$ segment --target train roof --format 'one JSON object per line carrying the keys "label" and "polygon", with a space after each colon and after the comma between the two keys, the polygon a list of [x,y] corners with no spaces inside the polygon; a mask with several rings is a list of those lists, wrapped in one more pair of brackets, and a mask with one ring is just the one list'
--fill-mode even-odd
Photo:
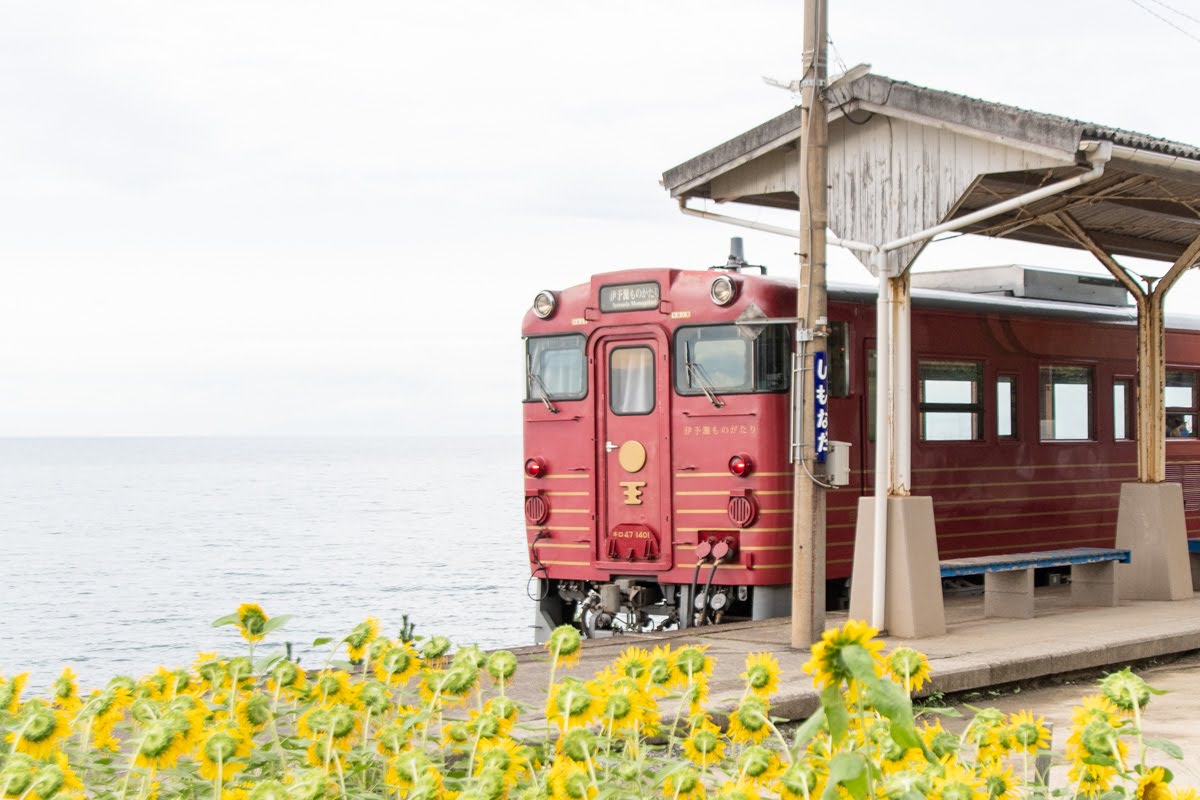
{"label": "train roof", "polygon": [[[973,312],[995,312],[1028,316],[1135,325],[1137,319],[1135,306],[1116,307],[1112,306],[971,293],[936,289],[912,288],[911,293],[914,306]],[[837,284],[831,283],[828,287],[829,298],[849,302],[874,304],[878,294],[876,285]],[[1166,314],[1166,321],[1168,329],[1200,331],[1200,315]]]}

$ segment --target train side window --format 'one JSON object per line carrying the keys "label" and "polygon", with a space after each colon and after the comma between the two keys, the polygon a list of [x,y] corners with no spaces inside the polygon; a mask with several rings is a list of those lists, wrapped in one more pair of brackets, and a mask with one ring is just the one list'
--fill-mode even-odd
{"label": "train side window", "polygon": [[996,413],[997,425],[997,438],[1002,439],[1018,439],[1017,410],[1018,406],[1017,379],[1015,375],[997,375],[997,409]]}
{"label": "train side window", "polygon": [[918,363],[920,427],[920,439],[930,441],[974,441],[982,438],[983,405],[981,393],[983,366],[978,362],[942,361],[922,361]]}
{"label": "train side window", "polygon": [[610,407],[613,413],[619,415],[644,415],[652,412],[655,405],[654,351],[649,347],[640,346],[615,348],[610,352],[609,367],[609,391]]}
{"label": "train side window", "polygon": [[675,388],[680,395],[700,395],[710,391],[716,394],[742,394],[758,392],[784,392],[790,388],[791,353],[789,329],[782,325],[765,325],[758,329],[727,324],[708,326],[689,326],[678,329],[675,336]]}
{"label": "train side window", "polygon": [[1131,429],[1130,418],[1132,382],[1128,379],[1116,379],[1113,386],[1114,440],[1129,440],[1133,438],[1130,434]]}
{"label": "train side window", "polygon": [[533,402],[582,399],[587,393],[586,377],[585,338],[581,333],[568,335],[531,337],[526,340],[526,391],[525,402]]}
{"label": "train side window", "polygon": [[1166,435],[1170,438],[1196,438],[1197,402],[1197,386],[1196,373],[1191,371],[1168,370],[1166,374],[1165,398],[1166,414]]}
{"label": "train side window", "polygon": [[1040,367],[1039,393],[1041,441],[1068,440],[1089,440],[1093,438],[1092,414],[1093,400],[1093,371],[1091,367],[1054,365]]}
{"label": "train side window", "polygon": [[826,344],[828,362],[829,366],[828,389],[831,396],[838,397],[845,397],[850,395],[849,324],[844,321],[834,321],[829,324],[829,332]]}

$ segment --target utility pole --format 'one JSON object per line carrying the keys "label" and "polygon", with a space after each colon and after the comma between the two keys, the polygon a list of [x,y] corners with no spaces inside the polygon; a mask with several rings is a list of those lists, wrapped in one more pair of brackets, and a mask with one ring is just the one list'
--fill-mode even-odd
{"label": "utility pole", "polygon": [[801,143],[799,173],[800,256],[797,302],[797,338],[798,370],[793,391],[793,410],[797,417],[798,451],[795,455],[794,485],[791,647],[806,650],[822,636],[825,618],[826,497],[824,488],[812,477],[819,474],[813,403],[816,353],[825,354],[827,333],[826,254],[827,198],[827,115],[823,91],[826,81],[827,0],[805,0],[803,67],[801,82]]}

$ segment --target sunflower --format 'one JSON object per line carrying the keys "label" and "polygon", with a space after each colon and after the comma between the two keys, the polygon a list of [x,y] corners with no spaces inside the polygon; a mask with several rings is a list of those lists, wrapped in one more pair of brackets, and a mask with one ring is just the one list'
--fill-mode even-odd
{"label": "sunflower", "polygon": [[1072,724],[1079,729],[1094,719],[1100,719],[1112,725],[1120,724],[1121,712],[1111,701],[1108,697],[1102,694],[1095,694],[1083,697],[1079,706],[1075,707],[1072,713]]}
{"label": "sunflower", "polygon": [[968,725],[964,735],[964,740],[972,742],[977,747],[977,760],[982,761],[1002,755],[1005,749],[1002,742],[1006,739],[1007,729],[1005,715],[996,709],[983,709],[978,711],[976,715]]}
{"label": "sunflower", "polygon": [[526,770],[530,762],[529,749],[506,737],[481,743],[476,754],[476,775],[491,770],[497,770],[502,777],[504,785],[515,785],[520,774]]}
{"label": "sunflower", "polygon": [[852,680],[851,672],[843,660],[842,651],[849,646],[858,646],[866,649],[876,662],[876,675],[881,675],[880,652],[885,644],[876,638],[878,630],[859,620],[850,620],[841,627],[825,631],[820,641],[812,646],[810,660],[803,665],[803,670],[814,676],[814,684],[820,687],[839,686],[843,683]]}
{"label": "sunflower", "polygon": [[1077,760],[1072,765],[1068,773],[1069,780],[1078,787],[1078,795],[1086,797],[1097,797],[1106,792],[1112,786],[1112,780],[1118,773],[1114,767],[1087,764]]}
{"label": "sunflower", "polygon": [[1152,689],[1142,678],[1132,673],[1128,666],[1123,669],[1105,676],[1100,682],[1101,693],[1117,708],[1125,715],[1132,716],[1135,712],[1144,710],[1150,701]]}
{"label": "sunflower", "polygon": [[38,766],[36,761],[23,753],[13,753],[8,755],[4,764],[0,769],[0,796],[19,798],[25,794],[34,781]]}
{"label": "sunflower", "polygon": [[130,696],[124,688],[109,688],[102,691],[98,690],[93,691],[79,713],[80,717],[89,720],[87,729],[90,733],[95,748],[115,751],[119,749],[120,742],[112,734],[113,727],[123,718],[125,710],[130,705]]}
{"label": "sunflower", "polygon": [[464,722],[459,720],[449,722],[443,726],[440,744],[444,751],[464,752],[470,749],[472,745],[472,739],[470,727]]}
{"label": "sunflower", "polygon": [[256,604],[241,604],[236,611],[236,623],[243,638],[252,643],[260,642],[266,635],[265,629],[269,619],[261,607]]}
{"label": "sunflower", "polygon": [[938,800],[988,800],[983,780],[966,767],[954,762],[943,763],[941,771],[932,775],[932,791],[929,796]]}
{"label": "sunflower", "polygon": [[16,675],[9,680],[0,675],[0,712],[15,714],[20,702],[20,696],[28,677],[28,672]]}
{"label": "sunflower", "polygon": [[648,650],[638,647],[629,647],[620,655],[613,665],[613,669],[618,676],[632,679],[645,686],[650,668],[650,654]]}
{"label": "sunflower", "polygon": [[352,702],[356,697],[356,689],[347,673],[341,670],[327,670],[317,677],[312,686],[312,691],[318,704],[330,704],[340,702]]}
{"label": "sunflower", "polygon": [[291,698],[295,698],[306,690],[308,685],[305,672],[294,662],[287,660],[280,660],[270,669],[267,685],[268,690],[273,693],[282,693]]}
{"label": "sunflower", "polygon": [[71,733],[70,716],[67,712],[50,707],[41,699],[31,699],[22,706],[16,725],[16,732],[8,734],[7,741],[12,742],[14,751],[25,753],[37,760],[45,760],[54,751],[59,741]]}
{"label": "sunflower", "polygon": [[138,738],[135,760],[138,766],[160,769],[167,769],[174,766],[180,757],[190,749],[192,736],[194,730],[185,719],[179,719],[184,715],[170,715],[172,716],[150,721],[144,728]]}
{"label": "sunflower", "polygon": [[250,733],[261,731],[272,718],[271,700],[270,696],[262,692],[256,691],[238,700],[235,710],[235,716],[239,727]]}
{"label": "sunflower", "polygon": [[1044,724],[1044,717],[1034,718],[1033,713],[1027,710],[1023,710],[1009,716],[1009,723],[1016,749],[1035,755],[1038,750],[1049,749],[1051,742],[1051,732]]}
{"label": "sunflower", "polygon": [[682,745],[684,756],[704,770],[711,763],[720,762],[724,756],[724,742],[721,737],[719,728],[705,717],[691,732]]}
{"label": "sunflower", "polygon": [[588,728],[581,727],[572,729],[556,739],[555,744],[556,753],[576,763],[586,763],[600,750],[597,734]]}
{"label": "sunflower", "polygon": [[738,780],[737,782],[727,781],[720,787],[717,797],[723,800],[761,800],[761,795],[758,789],[755,785],[744,780]]}
{"label": "sunflower", "polygon": [[83,706],[79,695],[77,677],[70,667],[66,667],[60,675],[51,686],[52,701],[54,706],[74,715]]}
{"label": "sunflower", "polygon": [[[778,776],[772,787],[782,800],[807,800],[815,796],[819,777],[815,768],[805,763],[793,763]],[[889,793],[887,797],[901,796]]]}
{"label": "sunflower", "polygon": [[757,744],[767,737],[771,731],[771,725],[769,719],[769,706],[766,700],[754,695],[746,695],[729,715],[728,735],[731,741]]}
{"label": "sunflower", "polygon": [[489,699],[484,706],[484,712],[497,718],[500,722],[502,732],[507,733],[516,722],[519,716],[519,708],[515,702],[502,695]]}
{"label": "sunflower", "polygon": [[227,678],[226,662],[220,658],[216,652],[202,652],[197,655],[193,667],[200,678],[208,687],[215,691],[225,687]]}
{"label": "sunflower", "polygon": [[227,781],[247,766],[244,760],[249,756],[252,746],[251,738],[242,730],[231,727],[221,727],[206,733],[199,743],[197,753],[201,776],[209,780]]}
{"label": "sunflower", "polygon": [[564,732],[572,728],[590,723],[604,709],[604,700],[599,684],[592,682],[586,683],[574,678],[567,678],[562,682],[553,685],[547,698],[546,715],[548,720],[558,725]]}
{"label": "sunflower", "polygon": [[754,694],[764,698],[768,698],[777,691],[781,674],[781,670],[778,661],[770,652],[750,653],[746,660],[746,669],[740,676],[745,682],[748,690]]}
{"label": "sunflower", "polygon": [[669,772],[663,780],[662,789],[662,796],[668,800],[702,800],[705,796],[705,787],[699,772],[691,766],[680,765],[675,769]]}
{"label": "sunflower", "polygon": [[511,651],[502,650],[491,653],[487,658],[485,668],[488,674],[492,679],[494,684],[504,686],[510,684],[518,666],[518,659]]}
{"label": "sunflower", "polygon": [[1164,769],[1160,767],[1155,767],[1146,771],[1140,776],[1134,796],[1134,800],[1170,800],[1171,794]]}
{"label": "sunflower", "polygon": [[349,659],[353,662],[360,662],[366,654],[367,649],[373,640],[378,637],[380,630],[380,622],[373,617],[369,617],[358,625],[342,640],[348,644]]}
{"label": "sunflower", "polygon": [[552,800],[593,800],[598,793],[598,788],[592,781],[586,766],[562,760],[556,760],[551,768],[549,776]]}
{"label": "sunflower", "polygon": [[1001,760],[992,760],[985,763],[978,771],[978,775],[982,779],[989,800],[1017,800],[1021,795],[1021,782],[1016,778],[1011,765]]}
{"label": "sunflower", "polygon": [[629,732],[641,727],[645,714],[653,705],[652,699],[638,688],[636,682],[626,679],[622,679],[607,686],[604,708],[600,714],[602,730],[611,735],[621,732]]}
{"label": "sunflower", "polygon": [[684,686],[701,676],[708,677],[713,669],[714,660],[706,655],[707,645],[689,645],[679,649],[674,652],[671,664],[674,675],[672,683],[678,686]]}
{"label": "sunflower", "polygon": [[654,648],[650,655],[646,680],[649,688],[659,693],[664,692],[668,689],[674,675],[672,655],[669,646],[659,646]]}
{"label": "sunflower", "polygon": [[768,783],[781,771],[782,767],[777,751],[758,745],[752,745],[743,749],[737,759],[737,766],[740,774],[756,785],[762,786]]}
{"label": "sunflower", "polygon": [[921,689],[930,678],[930,669],[926,656],[910,647],[903,646],[895,649],[887,658],[885,663],[887,671],[894,679],[902,685],[908,694]]}
{"label": "sunflower", "polygon": [[65,753],[57,752],[52,762],[40,766],[28,790],[29,796],[37,800],[49,800],[56,796],[65,800],[69,797],[81,797],[84,785],[70,767]]}
{"label": "sunflower", "polygon": [[959,737],[944,729],[940,720],[930,724],[926,722],[918,733],[929,750],[938,760],[944,760],[948,758],[954,758],[961,747]]}
{"label": "sunflower", "polygon": [[572,625],[559,625],[551,634],[546,643],[546,647],[552,658],[553,668],[574,666],[579,660],[582,648],[582,637],[580,631]]}

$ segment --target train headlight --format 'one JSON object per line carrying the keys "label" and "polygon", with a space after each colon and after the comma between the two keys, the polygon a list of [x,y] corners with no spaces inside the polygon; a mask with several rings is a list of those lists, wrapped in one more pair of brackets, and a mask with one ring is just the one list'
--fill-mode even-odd
{"label": "train headlight", "polygon": [[543,290],[536,295],[533,304],[533,311],[538,318],[542,319],[546,319],[552,316],[556,309],[557,299],[554,293],[548,290]]}
{"label": "train headlight", "polygon": [[712,283],[710,289],[710,297],[714,303],[720,306],[725,306],[733,302],[736,296],[736,286],[732,280],[727,276],[722,276],[715,279]]}
{"label": "train headlight", "polygon": [[738,454],[731,457],[728,462],[728,468],[731,474],[738,477],[746,477],[753,471],[753,463],[751,458],[743,454]]}
{"label": "train headlight", "polygon": [[547,467],[546,463],[542,458],[534,457],[526,460],[524,467],[526,475],[533,478],[542,478],[547,472]]}

